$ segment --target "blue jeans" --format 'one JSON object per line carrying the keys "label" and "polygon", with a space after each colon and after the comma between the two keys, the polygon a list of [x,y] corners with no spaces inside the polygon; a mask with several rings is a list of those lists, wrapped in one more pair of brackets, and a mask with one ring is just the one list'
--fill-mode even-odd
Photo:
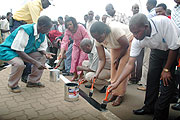
{"label": "blue jeans", "polygon": [[73,44],[70,44],[68,47],[68,51],[66,53],[66,58],[64,62],[65,62],[65,70],[66,72],[70,72],[71,66],[71,62],[72,48]]}

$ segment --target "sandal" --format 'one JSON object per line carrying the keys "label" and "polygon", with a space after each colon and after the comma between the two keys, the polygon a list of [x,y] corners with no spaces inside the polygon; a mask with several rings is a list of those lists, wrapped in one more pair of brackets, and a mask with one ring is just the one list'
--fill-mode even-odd
{"label": "sandal", "polygon": [[69,81],[78,81],[78,77],[75,77],[75,76]]}
{"label": "sandal", "polygon": [[20,93],[21,91],[20,87],[19,86],[13,87],[11,87],[8,85],[9,89],[10,88],[11,92],[16,93]]}

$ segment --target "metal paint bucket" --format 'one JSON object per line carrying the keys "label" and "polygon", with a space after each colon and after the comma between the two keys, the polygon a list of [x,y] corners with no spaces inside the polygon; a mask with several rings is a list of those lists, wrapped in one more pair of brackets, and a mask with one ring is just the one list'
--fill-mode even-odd
{"label": "metal paint bucket", "polygon": [[64,100],[71,102],[79,100],[79,87],[78,83],[66,83],[64,86]]}
{"label": "metal paint bucket", "polygon": [[50,72],[50,81],[55,82],[59,81],[60,79],[60,75],[59,77],[60,71],[57,69],[51,69]]}

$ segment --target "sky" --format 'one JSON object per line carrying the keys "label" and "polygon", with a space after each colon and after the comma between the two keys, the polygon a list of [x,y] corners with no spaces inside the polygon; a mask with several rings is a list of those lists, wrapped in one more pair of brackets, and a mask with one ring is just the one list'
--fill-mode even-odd
{"label": "sky", "polygon": [[[139,4],[141,13],[147,14],[146,5],[147,0],[53,0],[55,6],[51,6],[41,12],[41,15],[46,15],[50,17],[51,17],[52,20],[58,20],[56,19],[60,16],[64,17],[66,15],[72,16],[76,18],[78,22],[80,22],[84,23],[84,22],[83,18],[85,14],[87,14],[90,10],[94,11],[95,16],[96,15],[99,15],[100,17],[104,14],[106,14],[105,7],[107,4],[112,3],[116,11],[124,13],[129,16],[132,16],[132,12],[131,9],[132,5],[136,3]],[[0,15],[4,15],[11,10],[12,10],[13,13],[19,9],[20,9],[22,5],[31,0],[0,0]],[[175,2],[172,0],[157,0],[158,4],[161,3],[165,3],[169,9],[171,9],[175,6]]]}

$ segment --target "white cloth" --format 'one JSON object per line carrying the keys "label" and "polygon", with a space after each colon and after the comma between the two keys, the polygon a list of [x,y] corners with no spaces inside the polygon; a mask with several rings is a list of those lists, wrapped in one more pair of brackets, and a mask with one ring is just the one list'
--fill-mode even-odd
{"label": "white cloth", "polygon": [[154,49],[158,49],[160,50],[167,51],[169,49],[174,50],[180,47],[177,43],[178,38],[179,40],[180,35],[180,31],[176,25],[170,19],[165,16],[156,16],[152,18],[152,22],[150,19],[149,21],[152,29],[150,38],[149,36],[148,38],[147,36],[142,40],[141,41],[134,38],[134,41],[133,39],[132,44],[130,54],[131,57],[135,57],[138,56],[142,48],[147,47]]}
{"label": "white cloth", "polygon": [[[98,66],[99,62],[99,59],[97,51],[95,46],[94,44],[91,52],[91,53],[88,54],[89,62],[89,68],[94,71],[97,71]],[[111,65],[111,61],[110,52],[109,54],[108,50],[104,49],[106,58],[106,62],[104,68],[105,69],[111,70],[110,69]]]}
{"label": "white cloth", "polygon": [[151,8],[151,10],[147,16],[149,19],[153,17],[157,16],[155,9],[154,7],[152,10]]}
{"label": "white cloth", "polygon": [[[11,47],[11,49],[18,51],[24,51],[25,48],[28,43],[29,37],[29,35],[23,30],[25,29],[20,29],[17,34],[16,37],[15,37]],[[46,51],[48,45],[47,44],[47,38],[45,35],[45,39],[44,41],[40,46],[38,49],[38,51],[44,51],[42,50]],[[38,40],[39,36],[38,32],[37,31],[37,24],[34,24],[33,29],[34,27],[34,35],[36,40]]]}
{"label": "white cloth", "polygon": [[61,25],[61,23],[58,27],[58,31],[62,33],[64,33],[66,29],[65,28],[65,24]]}
{"label": "white cloth", "polygon": [[[10,30],[9,25],[9,21],[6,19],[5,19],[1,21],[1,29],[6,30]],[[2,33],[3,42],[10,34],[10,32],[5,32],[7,33]]]}

